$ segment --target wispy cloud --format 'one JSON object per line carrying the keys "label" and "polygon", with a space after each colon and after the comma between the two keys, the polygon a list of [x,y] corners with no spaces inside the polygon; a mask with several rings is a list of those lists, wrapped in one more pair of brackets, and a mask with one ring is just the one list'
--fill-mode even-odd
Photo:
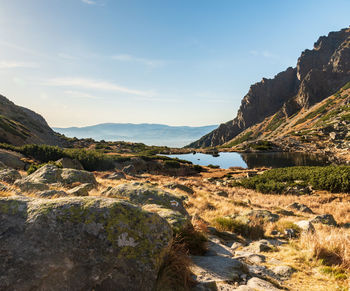
{"label": "wispy cloud", "polygon": [[84,3],[90,5],[95,5],[98,3],[96,1],[90,0],[80,0]]}
{"label": "wispy cloud", "polygon": [[279,59],[280,57],[278,55],[274,54],[267,50],[259,51],[255,50],[251,50],[250,53],[251,55],[256,56],[267,58],[274,59]]}
{"label": "wispy cloud", "polygon": [[68,90],[64,91],[65,94],[75,98],[90,99],[99,99],[99,98],[93,95],[83,92],[71,90]]}
{"label": "wispy cloud", "polygon": [[112,55],[112,59],[117,61],[128,62],[134,62],[143,64],[149,66],[153,67],[157,67],[162,66],[166,64],[166,62],[162,60],[149,59],[145,58],[141,58],[137,57],[127,54],[118,54],[113,56]]}
{"label": "wispy cloud", "polygon": [[151,91],[145,91],[137,90],[130,88],[124,87],[114,83],[106,81],[90,79],[82,78],[53,78],[46,82],[47,85],[63,87],[68,87],[88,89],[98,90],[102,91],[117,92],[124,93],[132,95],[145,96],[151,96],[155,93]]}
{"label": "wispy cloud", "polygon": [[0,69],[7,69],[24,68],[35,68],[39,67],[38,64],[30,62],[23,62],[13,61],[5,60],[1,61],[0,59]]}

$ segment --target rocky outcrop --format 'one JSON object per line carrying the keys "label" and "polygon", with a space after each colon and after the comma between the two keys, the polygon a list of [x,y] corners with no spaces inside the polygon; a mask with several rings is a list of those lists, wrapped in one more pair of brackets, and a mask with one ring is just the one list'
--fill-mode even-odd
{"label": "rocky outcrop", "polygon": [[278,74],[272,79],[265,79],[251,86],[248,93],[243,99],[236,118],[226,123],[222,124],[215,130],[188,146],[196,148],[201,147],[217,146],[227,142],[249,127],[263,121],[267,117],[272,115],[279,111],[287,117],[291,116],[302,108],[308,108],[316,103],[321,101],[335,92],[350,80],[350,28],[336,32],[332,32],[325,36],[320,37],[312,50],[305,50],[298,60],[296,68],[289,68],[285,71]]}
{"label": "rocky outcrop", "polygon": [[19,186],[24,185],[29,183],[38,185],[41,184],[45,185],[50,184],[56,184],[58,185],[69,186],[75,183],[83,184],[88,183],[96,186],[97,182],[93,173],[81,170],[66,168],[61,169],[54,165],[47,164],[36,171],[30,175],[20,180],[16,181],[15,185]]}
{"label": "rocky outcrop", "polygon": [[26,108],[22,107],[16,105],[5,97],[0,94],[0,142],[16,145],[33,144],[40,144],[57,145],[62,146],[66,143],[62,137],[51,129],[43,117],[36,113]]}
{"label": "rocky outcrop", "polygon": [[12,151],[8,150],[0,149],[0,159],[1,163],[7,167],[8,167],[21,170],[25,169],[26,164],[25,163],[22,159],[24,159],[24,157],[22,154]]}
{"label": "rocky outcrop", "polygon": [[124,201],[120,201],[116,199],[83,197],[69,198],[61,198],[50,200],[12,197],[10,198],[0,198],[0,272],[1,276],[0,285],[0,290],[149,290],[153,290],[164,253],[172,238],[172,232],[168,223],[158,215],[141,209]]}

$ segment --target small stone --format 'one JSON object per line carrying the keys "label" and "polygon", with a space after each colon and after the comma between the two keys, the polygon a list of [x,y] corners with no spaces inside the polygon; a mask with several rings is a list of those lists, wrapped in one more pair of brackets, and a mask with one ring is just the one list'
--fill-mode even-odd
{"label": "small stone", "polygon": [[290,278],[292,274],[296,271],[295,269],[289,266],[277,266],[273,268],[272,269],[272,270],[275,274],[284,279],[286,279]]}
{"label": "small stone", "polygon": [[319,215],[315,217],[315,218],[310,221],[313,223],[321,223],[327,225],[333,226],[337,226],[337,223],[334,218],[333,215],[329,214],[325,214],[323,215]]}
{"label": "small stone", "polygon": [[266,291],[273,291],[282,290],[278,288],[277,288],[272,284],[269,282],[256,277],[254,277],[249,280],[248,281],[247,286],[253,289],[253,290]]}
{"label": "small stone", "polygon": [[295,222],[294,224],[298,226],[303,232],[309,232],[314,233],[315,231],[315,229],[312,223],[313,222],[311,222],[307,220],[303,220],[301,221]]}

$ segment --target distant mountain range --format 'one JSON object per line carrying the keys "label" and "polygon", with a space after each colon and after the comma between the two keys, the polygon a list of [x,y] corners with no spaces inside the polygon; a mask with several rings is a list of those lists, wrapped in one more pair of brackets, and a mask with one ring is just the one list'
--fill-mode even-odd
{"label": "distant mountain range", "polygon": [[53,128],[55,131],[65,135],[68,137],[87,138],[92,138],[96,140],[140,142],[150,145],[160,145],[172,147],[181,147],[194,141],[218,127],[217,125],[213,125],[197,127],[183,126],[171,126],[159,124],[141,124],[119,123],[105,123],[96,125],[83,127]]}

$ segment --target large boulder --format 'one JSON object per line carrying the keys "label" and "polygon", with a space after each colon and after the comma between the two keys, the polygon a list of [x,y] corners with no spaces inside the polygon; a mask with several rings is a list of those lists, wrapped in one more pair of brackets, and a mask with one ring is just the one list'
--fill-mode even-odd
{"label": "large boulder", "polygon": [[79,160],[75,159],[72,159],[65,157],[56,161],[56,165],[57,164],[63,168],[68,168],[80,170],[84,170],[83,166],[82,165]]}
{"label": "large boulder", "polygon": [[63,184],[68,185],[76,183],[87,183],[95,185],[97,184],[97,182],[93,173],[86,171],[78,170],[74,169],[70,169],[66,168],[68,169],[62,169],[62,175],[61,173],[62,182]]}
{"label": "large boulder", "polygon": [[22,181],[34,183],[51,184],[59,184],[64,186],[68,186],[77,183],[89,183],[95,185],[97,184],[95,177],[93,173],[81,170],[66,168],[61,169],[56,166],[51,164],[47,164],[36,171],[30,175],[22,179]]}
{"label": "large boulder", "polygon": [[18,179],[21,179],[21,176],[19,172],[13,169],[2,169],[4,170],[0,170],[0,181],[1,181],[12,184],[13,183]]}
{"label": "large boulder", "polygon": [[25,179],[21,179],[16,181],[15,181],[14,185],[18,187],[21,191],[26,192],[34,192],[48,190],[49,188],[50,187],[46,184],[39,182],[34,182],[28,181]]}
{"label": "large boulder", "polygon": [[156,214],[142,210],[138,207],[116,199],[84,197],[49,199],[37,199],[14,197],[0,199],[0,232],[1,236],[0,251],[0,290],[97,290],[153,290],[163,256],[172,238],[172,232],[168,223],[162,218]]}
{"label": "large boulder", "polygon": [[94,188],[94,185],[89,183],[84,183],[86,184],[82,184],[71,189],[66,192],[70,195],[75,196],[88,196],[90,191]]}
{"label": "large boulder", "polygon": [[119,185],[115,187],[109,187],[100,194],[103,196],[112,197],[126,199],[135,204],[141,205],[152,204],[162,205],[166,208],[171,209],[180,213],[187,216],[188,214],[186,210],[183,205],[183,197],[179,197],[161,189],[149,184],[135,182],[137,183],[127,183]]}
{"label": "large boulder", "polygon": [[153,204],[147,204],[142,207],[145,210],[156,213],[160,216],[167,220],[167,221],[171,226],[172,229],[174,233],[178,233],[189,225],[190,225],[190,222],[189,217],[182,214],[178,211],[173,210],[165,207],[161,205]]}
{"label": "large boulder", "polygon": [[0,149],[0,161],[8,167],[21,170],[25,169],[26,164],[21,160],[25,157],[24,156],[16,152],[11,151],[2,149]]}

